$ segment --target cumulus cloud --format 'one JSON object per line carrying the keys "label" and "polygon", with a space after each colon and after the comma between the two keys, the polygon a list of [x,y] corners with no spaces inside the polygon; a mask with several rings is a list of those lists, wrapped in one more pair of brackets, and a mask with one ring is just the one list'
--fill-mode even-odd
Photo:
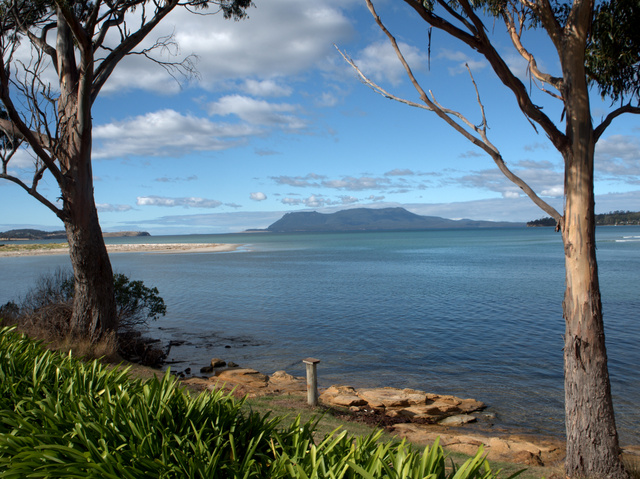
{"label": "cumulus cloud", "polygon": [[262,192],[254,192],[250,193],[250,199],[256,201],[263,201],[267,199],[267,195]]}
{"label": "cumulus cloud", "polygon": [[[175,9],[151,34],[140,48],[149,48],[158,37],[173,35],[179,47],[178,57],[160,57],[165,61],[175,61],[193,53],[198,56],[197,66],[199,77],[191,80],[213,92],[221,83],[236,79],[255,78],[257,83],[244,83],[246,88],[283,96],[288,89],[282,85],[276,84],[274,78],[285,75],[296,74],[325,61],[332,52],[332,45],[347,40],[353,33],[353,27],[341,10],[341,6],[333,6],[329,1],[302,2],[295,0],[272,0],[249,10],[249,19],[237,22],[223,19],[222,15],[195,15],[182,8]],[[118,67],[105,87],[110,91],[138,88],[161,92],[174,91],[179,87],[175,81],[159,67],[141,56],[132,56],[125,59]],[[159,50],[154,52],[157,57],[161,54]],[[272,85],[260,82],[273,81]]]}
{"label": "cumulus cloud", "polygon": [[618,180],[636,183],[640,176],[640,141],[636,136],[618,135],[613,135],[605,139],[600,140],[596,146],[595,155],[595,167],[598,172],[603,174],[616,176]]}
{"label": "cumulus cloud", "polygon": [[266,97],[275,97],[290,96],[294,90],[291,87],[279,84],[273,79],[258,80],[252,79],[247,79],[241,87],[243,91],[253,96]]}
{"label": "cumulus cloud", "polygon": [[304,176],[286,176],[286,175],[274,177],[270,177],[276,184],[293,186],[296,187],[316,187],[321,185],[319,181],[327,177],[313,173],[310,173]]}
{"label": "cumulus cloud", "polygon": [[196,208],[208,208],[206,209],[216,208],[222,205],[222,202],[215,200],[193,197],[184,197],[176,198],[156,196],[144,196],[140,197],[137,197],[137,206],[150,206],[173,207]]}
{"label": "cumulus cloud", "polygon": [[328,180],[321,181],[324,187],[344,190],[355,191],[375,189],[384,189],[389,187],[391,183],[387,178],[379,178],[364,176],[358,178],[356,177],[347,176],[340,179]]}
{"label": "cumulus cloud", "polygon": [[[532,162],[528,160],[513,164],[511,170],[526,182],[538,195],[552,197],[561,197],[564,193],[564,181],[562,172],[554,168],[553,164],[547,161],[539,162]],[[495,168],[470,172],[460,177],[455,177],[448,180],[449,183],[462,185],[469,188],[484,189],[500,193],[505,198],[516,198],[524,195],[521,189],[505,177],[499,170]]]}
{"label": "cumulus cloud", "polygon": [[248,138],[261,134],[263,130],[257,127],[244,124],[215,123],[205,118],[200,118],[190,114],[182,114],[174,110],[166,109],[95,127],[93,132],[94,144],[94,158],[98,159],[133,156],[182,156],[195,151],[214,151],[227,149],[245,143]]}
{"label": "cumulus cloud", "polygon": [[[405,77],[406,73],[393,48],[388,41],[385,40],[369,45],[362,50],[354,60],[355,64],[359,67],[362,72],[376,82],[388,82],[394,85],[399,84]],[[428,55],[417,48],[403,42],[399,42],[399,47],[405,58],[414,71],[426,70]]]}
{"label": "cumulus cloud", "polygon": [[242,120],[250,124],[281,126],[293,130],[304,128],[306,124],[303,120],[292,114],[299,109],[294,105],[283,103],[272,103],[240,95],[224,96],[215,102],[208,104],[208,111],[210,115],[218,115],[222,116],[231,115],[236,115]]}

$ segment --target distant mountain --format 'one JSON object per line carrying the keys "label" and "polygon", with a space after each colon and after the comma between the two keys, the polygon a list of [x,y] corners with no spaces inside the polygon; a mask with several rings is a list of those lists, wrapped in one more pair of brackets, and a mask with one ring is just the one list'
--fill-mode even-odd
{"label": "distant mountain", "polygon": [[453,220],[432,216],[422,216],[412,213],[401,207],[376,209],[359,208],[344,210],[329,214],[323,214],[316,212],[296,212],[288,213],[263,231],[274,232],[330,232],[355,231],[415,230],[450,228],[479,228],[517,226],[525,226],[521,223],[477,221],[467,219]]}
{"label": "distant mountain", "polygon": [[[0,232],[0,240],[41,240],[60,239],[67,240],[66,231],[62,230],[50,232],[34,229],[16,229],[4,232]],[[124,232],[104,233],[103,237],[122,237],[145,236],[150,236],[149,232],[123,231]]]}

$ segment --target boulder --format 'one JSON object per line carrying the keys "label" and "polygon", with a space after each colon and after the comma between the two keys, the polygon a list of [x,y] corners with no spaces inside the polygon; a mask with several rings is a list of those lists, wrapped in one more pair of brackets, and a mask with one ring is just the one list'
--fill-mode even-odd
{"label": "boulder", "polygon": [[349,386],[331,386],[319,396],[319,401],[325,404],[342,407],[361,406],[367,405],[367,401],[360,397],[358,395],[355,389]]}
{"label": "boulder", "polygon": [[477,417],[470,415],[453,415],[455,416],[450,416],[443,419],[438,422],[440,425],[458,427],[463,425],[469,423],[477,421]]}
{"label": "boulder", "polygon": [[226,361],[223,360],[219,358],[214,358],[212,359],[211,360],[211,366],[214,368],[223,367],[227,365]]}

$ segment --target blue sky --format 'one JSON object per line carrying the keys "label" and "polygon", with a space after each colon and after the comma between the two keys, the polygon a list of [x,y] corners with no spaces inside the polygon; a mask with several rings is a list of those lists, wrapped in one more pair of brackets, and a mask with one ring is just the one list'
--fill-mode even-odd
{"label": "blue sky", "polygon": [[[103,231],[144,230],[153,234],[224,233],[265,227],[288,212],[306,210],[329,212],[352,207],[403,206],[416,213],[454,218],[524,221],[546,216],[501,175],[490,159],[431,113],[385,99],[360,82],[333,44],[351,56],[366,74],[390,92],[415,101],[417,96],[385,38],[373,21],[362,0],[256,0],[247,21],[224,21],[221,16],[197,16],[184,11],[175,12],[147,39],[149,45],[159,37],[173,33],[179,45],[178,59],[195,53],[199,77],[178,82],[157,65],[139,56],[129,57],[119,65],[94,107],[94,163],[95,195]],[[481,118],[465,62],[469,65],[479,89],[489,124],[489,137],[512,168],[561,212],[562,204],[562,161],[543,133],[537,133],[519,111],[511,94],[497,82],[485,61],[463,45],[434,30],[432,38],[430,70],[427,65],[427,29],[403,3],[384,0],[376,5],[383,20],[395,35],[422,84],[444,106],[461,111],[477,124]],[[613,122],[596,149],[596,212],[621,209],[640,211],[640,118],[628,115]],[[7,181],[0,182],[0,200],[4,205],[0,230],[23,227],[59,229],[63,226],[48,209]],[[561,109],[553,100],[526,77],[525,64],[495,23],[496,46],[513,70],[529,85],[535,101],[560,126]],[[530,31],[524,42],[538,54],[538,64],[554,74],[559,70],[550,46],[539,32]],[[593,111],[595,124],[611,108],[594,94]],[[42,192],[52,200],[58,196],[54,181],[47,179]],[[25,154],[15,160],[14,167],[27,167],[32,160]]]}

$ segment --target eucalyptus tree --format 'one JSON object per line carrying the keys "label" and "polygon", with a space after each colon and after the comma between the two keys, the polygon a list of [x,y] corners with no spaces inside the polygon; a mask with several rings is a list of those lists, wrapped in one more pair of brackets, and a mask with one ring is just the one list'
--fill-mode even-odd
{"label": "eucalyptus tree", "polygon": [[[596,143],[613,121],[622,115],[640,113],[640,1],[631,0],[404,0],[409,15],[416,15],[424,22],[430,39],[432,29],[443,32],[482,55],[498,79],[513,94],[513,108],[519,110],[537,131],[542,131],[564,160],[564,210],[561,214],[508,167],[499,149],[489,138],[485,111],[478,86],[472,74],[469,85],[477,99],[479,121],[473,121],[460,112],[444,107],[417,79],[394,37],[376,12],[371,0],[365,0],[377,24],[388,38],[420,98],[420,102],[410,101],[390,93],[364,75],[354,62],[343,54],[369,86],[385,97],[431,111],[492,158],[500,170],[556,222],[564,243],[566,278],[563,312],[565,323],[564,348],[565,408],[567,444],[566,474],[571,477],[627,477],[621,459],[611,395],[597,264],[594,212],[594,152]],[[498,49],[494,34],[499,27],[503,28],[515,50],[526,62],[530,79],[538,88],[528,88],[510,68]],[[536,57],[539,45],[528,41],[524,34],[531,27],[547,34],[559,66],[557,72],[545,71]],[[590,95],[596,93],[612,101],[609,111],[597,125],[593,125]],[[562,108],[560,118],[551,118],[533,98],[534,94],[547,95]]]}
{"label": "eucalyptus tree", "polygon": [[[138,53],[152,59],[149,48],[139,49],[142,41],[175,9],[202,10],[211,7],[228,19],[243,19],[252,0],[88,0],[71,2],[64,0],[0,0],[0,47],[2,51],[2,64],[0,70],[0,99],[4,110],[0,118],[2,170],[0,177],[14,183],[54,213],[64,224],[69,243],[75,283],[74,305],[70,328],[71,333],[96,341],[106,332],[115,330],[117,326],[112,270],[99,223],[93,192],[92,163],[92,106],[119,62],[129,55]],[[45,174],[54,179],[59,190],[54,197],[44,195],[39,189]],[[174,63],[155,61],[171,71],[186,73],[192,66],[188,61]],[[32,159],[32,169],[25,174],[24,158],[27,153]],[[151,49],[166,46],[170,40],[164,39],[155,43]]]}

